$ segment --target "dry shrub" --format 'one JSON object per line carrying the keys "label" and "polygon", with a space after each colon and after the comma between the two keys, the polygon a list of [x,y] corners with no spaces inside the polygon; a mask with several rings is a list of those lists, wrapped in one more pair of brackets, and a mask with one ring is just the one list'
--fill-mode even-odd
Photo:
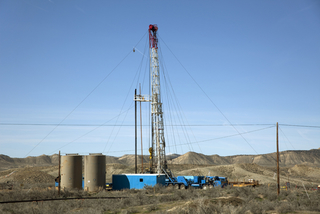
{"label": "dry shrub", "polygon": [[231,205],[235,207],[240,206],[242,206],[244,203],[245,202],[241,199],[236,197],[230,197],[228,198],[221,198],[210,200],[213,202],[217,203],[221,203],[222,206]]}
{"label": "dry shrub", "polygon": [[116,192],[121,192],[127,194],[125,195],[129,195],[137,193],[142,190],[132,189],[124,189]]}
{"label": "dry shrub", "polygon": [[225,189],[218,187],[212,187],[214,188],[209,188],[208,191],[210,197],[221,197],[223,194],[223,190]]}
{"label": "dry shrub", "polygon": [[[293,189],[286,191],[282,191],[280,197],[278,198],[276,189],[264,186],[253,188],[215,188],[203,190],[197,189],[178,190],[165,188],[159,187],[146,188],[142,190],[106,191],[101,191],[97,193],[89,193],[84,191],[74,190],[61,191],[61,198],[75,197],[80,198],[93,196],[94,197],[106,197],[110,196],[117,197],[127,197],[127,198],[108,200],[109,199],[75,200],[56,201],[10,204],[0,204],[0,213],[100,213],[130,213],[142,211],[141,205],[145,212],[154,212],[161,213],[162,204],[173,204],[175,201],[181,203],[186,202],[184,206],[178,206],[170,213],[246,213],[265,213],[274,210],[280,213],[299,211],[320,211],[320,191],[308,191],[309,199],[304,190],[305,189]],[[23,200],[53,198],[58,198],[57,191],[53,190],[41,189],[32,189],[16,191],[0,191],[0,200],[4,201],[13,200]]]}
{"label": "dry shrub", "polygon": [[61,198],[68,198],[72,197],[76,198],[80,198],[84,197],[89,196],[89,193],[86,191],[76,189],[70,190],[72,189],[64,189],[66,190],[61,190],[60,195]]}
{"label": "dry shrub", "polygon": [[294,209],[291,204],[290,204],[286,202],[283,202],[279,204],[276,208],[276,210],[280,213],[287,213],[293,211]]}
{"label": "dry shrub", "polygon": [[289,191],[287,190],[284,190],[280,191],[280,196],[279,194],[280,198],[286,198],[289,194],[290,196],[290,189]]}
{"label": "dry shrub", "polygon": [[41,190],[37,189],[30,189],[28,190],[15,190],[3,192],[0,192],[0,201],[14,201],[29,200],[48,199],[55,198],[58,196],[56,191],[52,190],[45,189]]}
{"label": "dry shrub", "polygon": [[290,191],[286,197],[286,199],[290,202],[296,202],[298,199],[296,192]]}
{"label": "dry shrub", "polygon": [[274,210],[277,203],[276,201],[263,200],[257,205],[261,207],[262,211],[266,212],[267,211]]}
{"label": "dry shrub", "polygon": [[173,191],[173,189],[168,188],[162,185],[158,185],[158,184],[154,186],[150,186],[146,185],[144,188],[144,189],[146,192],[146,194],[160,194],[158,193],[163,194],[168,193]]}
{"label": "dry shrub", "polygon": [[305,193],[304,195],[300,195],[297,201],[300,206],[299,208],[301,209],[313,211],[320,211],[320,199],[319,194],[318,194],[314,192],[309,192],[309,198]]}
{"label": "dry shrub", "polygon": [[246,211],[250,211],[253,214],[261,214],[263,212],[263,208],[260,206],[258,205],[260,204],[255,201],[252,201],[250,202],[246,204],[245,204],[244,208]]}
{"label": "dry shrub", "polygon": [[243,214],[244,212],[244,211],[243,207],[238,207],[227,205],[228,206],[223,206],[222,209],[222,213],[238,214]]}
{"label": "dry shrub", "polygon": [[178,190],[174,192],[174,196],[175,195],[177,200],[184,200],[188,198],[189,197],[189,193],[188,195],[187,191],[183,190]]}
{"label": "dry shrub", "polygon": [[[103,190],[100,191],[94,194],[91,194],[92,196],[97,197],[109,197],[113,196],[111,193],[111,191]],[[89,196],[90,196],[89,192],[88,195]]]}
{"label": "dry shrub", "polygon": [[184,205],[179,207],[172,212],[174,213],[205,213],[232,213],[236,214],[239,213],[243,213],[242,204],[243,200],[239,199],[233,197],[231,198],[221,198],[217,199],[203,198],[199,198],[196,200],[189,201]]}
{"label": "dry shrub", "polygon": [[146,197],[145,193],[143,191],[139,191],[141,192],[138,192],[134,198],[134,201],[137,202],[138,205],[143,205]]}
{"label": "dry shrub", "polygon": [[191,201],[186,203],[186,206],[183,206],[176,210],[175,211],[174,213],[187,213],[185,214],[194,213],[200,214],[205,213],[222,213],[222,208],[221,203],[211,203],[210,200],[201,198],[203,199],[200,199],[195,201]]}
{"label": "dry shrub", "polygon": [[268,200],[270,201],[274,201],[278,199],[278,197],[276,189],[265,189],[264,193],[263,191],[262,193],[263,197]]}
{"label": "dry shrub", "polygon": [[[0,213],[15,213],[19,214],[26,213],[31,213],[40,214],[46,212],[44,213],[52,214],[59,213],[61,207],[60,204],[62,203],[56,202],[51,202],[49,203],[45,202],[39,203],[35,202],[33,203],[26,203],[8,204],[4,204],[0,206]],[[58,205],[59,203],[59,206],[56,205]]]}
{"label": "dry shrub", "polygon": [[139,211],[137,209],[133,208],[128,208],[126,209],[121,211],[121,214],[129,214],[138,213]]}
{"label": "dry shrub", "polygon": [[156,204],[152,204],[146,207],[146,209],[147,212],[152,212],[157,210],[158,209],[158,205]]}

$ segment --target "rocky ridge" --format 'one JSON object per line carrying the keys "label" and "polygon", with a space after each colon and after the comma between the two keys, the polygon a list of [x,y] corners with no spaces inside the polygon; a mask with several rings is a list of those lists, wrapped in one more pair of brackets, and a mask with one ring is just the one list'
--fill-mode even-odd
{"label": "rocky ridge", "polygon": [[[189,152],[183,155],[173,154],[167,156],[168,164],[182,164],[205,165],[217,165],[240,164],[246,163],[249,164],[253,163],[262,166],[275,166],[276,162],[276,153],[263,154],[259,155],[243,155],[225,156],[225,157],[217,155],[206,155],[199,153]],[[280,166],[285,167],[291,167],[297,165],[315,166],[320,168],[320,149],[314,149],[310,150],[294,150],[280,152]],[[12,168],[16,168],[30,166],[53,166],[58,164],[58,155],[55,154],[50,156],[44,155],[34,157],[18,158],[14,158],[4,155],[0,155],[0,171],[6,170]],[[134,165],[135,161],[134,155],[124,155],[121,157],[106,156],[106,164],[120,164],[128,166]],[[146,154],[143,158],[144,165],[149,162],[149,158]],[[141,164],[141,156],[137,157],[138,164]]]}

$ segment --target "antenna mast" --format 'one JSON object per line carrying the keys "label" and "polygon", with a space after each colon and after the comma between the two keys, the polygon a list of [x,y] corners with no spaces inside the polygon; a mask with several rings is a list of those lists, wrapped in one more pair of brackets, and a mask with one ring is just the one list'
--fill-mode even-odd
{"label": "antenna mast", "polygon": [[[165,144],[164,133],[163,116],[161,99],[160,88],[160,76],[158,56],[158,41],[157,32],[158,28],[157,25],[149,25],[149,44],[150,64],[151,86],[151,103],[152,137],[152,155],[157,162],[156,165],[156,170],[159,175],[162,169],[166,171],[167,169],[167,165],[165,155]],[[154,168],[154,166],[151,167]]]}

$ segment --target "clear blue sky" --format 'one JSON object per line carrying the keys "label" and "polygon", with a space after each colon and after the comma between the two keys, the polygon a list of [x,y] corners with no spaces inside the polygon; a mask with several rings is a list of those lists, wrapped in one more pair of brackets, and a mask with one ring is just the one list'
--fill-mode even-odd
{"label": "clear blue sky", "polygon": [[[261,154],[275,151],[275,123],[318,127],[285,126],[280,124],[280,150],[306,150],[320,147],[320,1],[297,0],[277,1],[135,1],[40,0],[5,0],[0,2],[0,153],[14,157],[37,156],[43,154],[50,155],[57,152],[86,154],[96,152],[114,156],[134,153],[134,117],[133,98],[134,89],[141,83],[143,94],[148,94],[148,67],[147,32],[149,24],[157,24],[159,28],[160,65],[163,72],[161,81],[163,106],[166,128],[167,153],[184,153],[191,151],[212,155]],[[142,103],[143,124],[148,126],[148,103]],[[144,150],[148,148],[148,128],[144,125],[143,134]],[[184,129],[171,125],[184,125]],[[243,127],[236,124],[248,124]]]}

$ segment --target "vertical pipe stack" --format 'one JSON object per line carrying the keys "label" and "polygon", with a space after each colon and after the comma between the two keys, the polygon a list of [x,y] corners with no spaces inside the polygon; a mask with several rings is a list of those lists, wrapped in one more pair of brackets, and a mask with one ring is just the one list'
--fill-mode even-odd
{"label": "vertical pipe stack", "polygon": [[62,188],[75,189],[82,189],[82,156],[81,156],[77,154],[68,154],[64,156],[61,156],[61,186]]}
{"label": "vertical pipe stack", "polygon": [[136,91],[137,91],[135,88],[135,174],[137,174],[137,103],[136,98],[137,96]]}
{"label": "vertical pipe stack", "polygon": [[105,176],[106,170],[106,159],[104,155],[100,154],[88,154],[90,155],[84,157],[84,190],[89,191],[96,191],[100,189],[104,189],[105,188],[106,180],[106,174]]}

